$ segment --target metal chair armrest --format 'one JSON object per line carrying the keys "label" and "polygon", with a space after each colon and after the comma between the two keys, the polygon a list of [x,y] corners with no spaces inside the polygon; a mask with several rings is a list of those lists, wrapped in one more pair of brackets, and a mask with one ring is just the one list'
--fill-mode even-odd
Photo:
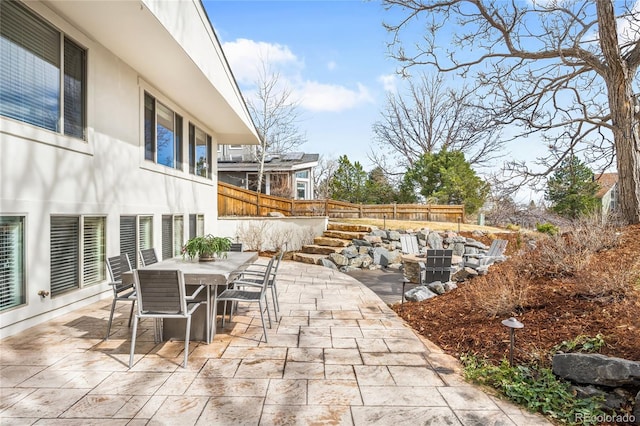
{"label": "metal chair armrest", "polygon": [[187,301],[191,301],[195,300],[195,298],[202,290],[206,288],[206,286],[205,285],[201,285],[190,295],[185,297],[185,298]]}

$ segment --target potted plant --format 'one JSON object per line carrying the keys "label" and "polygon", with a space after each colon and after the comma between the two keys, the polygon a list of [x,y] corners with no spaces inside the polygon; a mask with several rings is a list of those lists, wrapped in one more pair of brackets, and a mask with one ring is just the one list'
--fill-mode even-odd
{"label": "potted plant", "polygon": [[197,256],[200,261],[213,261],[216,257],[220,258],[224,254],[229,251],[231,244],[231,239],[227,237],[217,237],[210,234],[203,236],[195,237],[187,241],[182,250],[183,257],[187,255],[192,259]]}

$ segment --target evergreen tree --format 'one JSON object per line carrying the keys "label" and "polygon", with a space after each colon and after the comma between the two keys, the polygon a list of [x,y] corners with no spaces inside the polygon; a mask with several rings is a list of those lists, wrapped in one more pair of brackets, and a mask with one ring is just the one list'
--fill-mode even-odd
{"label": "evergreen tree", "polygon": [[367,178],[367,174],[364,170],[359,162],[351,163],[347,156],[343,154],[338,161],[338,167],[329,182],[330,195],[332,199],[342,201],[356,203],[360,203],[364,202],[365,196],[365,187]]}
{"label": "evergreen tree", "polygon": [[547,188],[545,194],[545,198],[551,202],[551,210],[560,215],[568,218],[575,219],[582,215],[594,212],[598,204],[598,200],[595,195],[599,188],[599,184],[593,179],[593,172],[578,158],[573,155],[563,160],[559,167],[549,179],[547,183]]}
{"label": "evergreen tree", "polygon": [[459,151],[452,151],[443,150],[434,154],[429,153],[423,154],[405,174],[401,187],[401,200],[405,202],[417,202],[419,194],[427,203],[448,204],[464,204],[466,213],[471,214],[476,212],[484,203],[489,193],[489,185],[478,176],[465,159],[463,153]]}
{"label": "evergreen tree", "polygon": [[398,200],[398,194],[396,190],[389,181],[382,168],[378,166],[374,168],[371,172],[369,172],[365,187],[365,202],[369,204],[390,204]]}

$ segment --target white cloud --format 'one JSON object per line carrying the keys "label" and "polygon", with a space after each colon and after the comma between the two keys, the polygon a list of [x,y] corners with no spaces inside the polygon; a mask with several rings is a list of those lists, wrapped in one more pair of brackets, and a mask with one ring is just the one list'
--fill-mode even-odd
{"label": "white cloud", "polygon": [[312,81],[307,81],[295,89],[296,98],[298,98],[302,107],[308,110],[318,112],[338,112],[350,109],[360,104],[373,102],[373,98],[366,87],[361,84],[357,83],[357,90],[352,90],[343,86],[338,85],[324,84]]}
{"label": "white cloud", "polygon": [[[236,79],[247,97],[252,98],[251,88],[260,78],[260,74],[263,64],[267,65],[268,69],[279,74],[279,84],[286,87],[291,91],[293,98],[299,101],[301,108],[312,111],[338,112],[353,108],[361,104],[373,102],[373,98],[369,91],[364,85],[357,83],[357,89],[352,89],[340,84],[329,84],[304,78],[304,61],[295,55],[288,46],[244,39],[237,39],[236,41],[224,43],[223,49]],[[332,61],[327,64],[327,69],[332,70],[338,65]]]}
{"label": "white cloud", "polygon": [[382,84],[385,91],[393,92],[393,93],[397,92],[397,76],[394,74],[388,74],[386,75],[382,75],[378,77],[378,81]]}
{"label": "white cloud", "polygon": [[268,63],[275,70],[294,70],[303,68],[303,63],[291,51],[287,46],[262,42],[258,42],[246,39],[237,39],[236,41],[224,43],[223,49],[236,79],[240,84],[250,84],[256,81],[259,77],[262,62]]}

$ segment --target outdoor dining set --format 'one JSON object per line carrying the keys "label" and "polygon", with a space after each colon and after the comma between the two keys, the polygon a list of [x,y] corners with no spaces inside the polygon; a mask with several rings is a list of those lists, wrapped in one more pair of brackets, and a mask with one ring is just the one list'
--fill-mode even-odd
{"label": "outdoor dining set", "polygon": [[[188,366],[189,340],[200,340],[210,344],[216,334],[218,309],[221,304],[221,319],[223,328],[227,313],[230,321],[238,303],[257,304],[260,312],[264,338],[267,343],[267,330],[264,314],[266,310],[268,323],[272,326],[271,308],[273,312],[273,320],[278,321],[278,303],[276,283],[276,274],[285,249],[271,258],[267,264],[256,263],[259,253],[242,251],[242,244],[233,244],[229,252],[212,262],[202,262],[197,259],[169,258],[159,261],[154,248],[140,250],[141,267],[133,269],[127,254],[107,258],[107,268],[114,294],[105,339],[109,339],[117,302],[131,303],[128,325],[131,329],[131,343],[129,367],[133,367],[138,323],[145,318],[154,320],[154,341],[158,342],[173,339],[184,339],[184,368]],[[271,309],[267,300],[270,293]]]}

